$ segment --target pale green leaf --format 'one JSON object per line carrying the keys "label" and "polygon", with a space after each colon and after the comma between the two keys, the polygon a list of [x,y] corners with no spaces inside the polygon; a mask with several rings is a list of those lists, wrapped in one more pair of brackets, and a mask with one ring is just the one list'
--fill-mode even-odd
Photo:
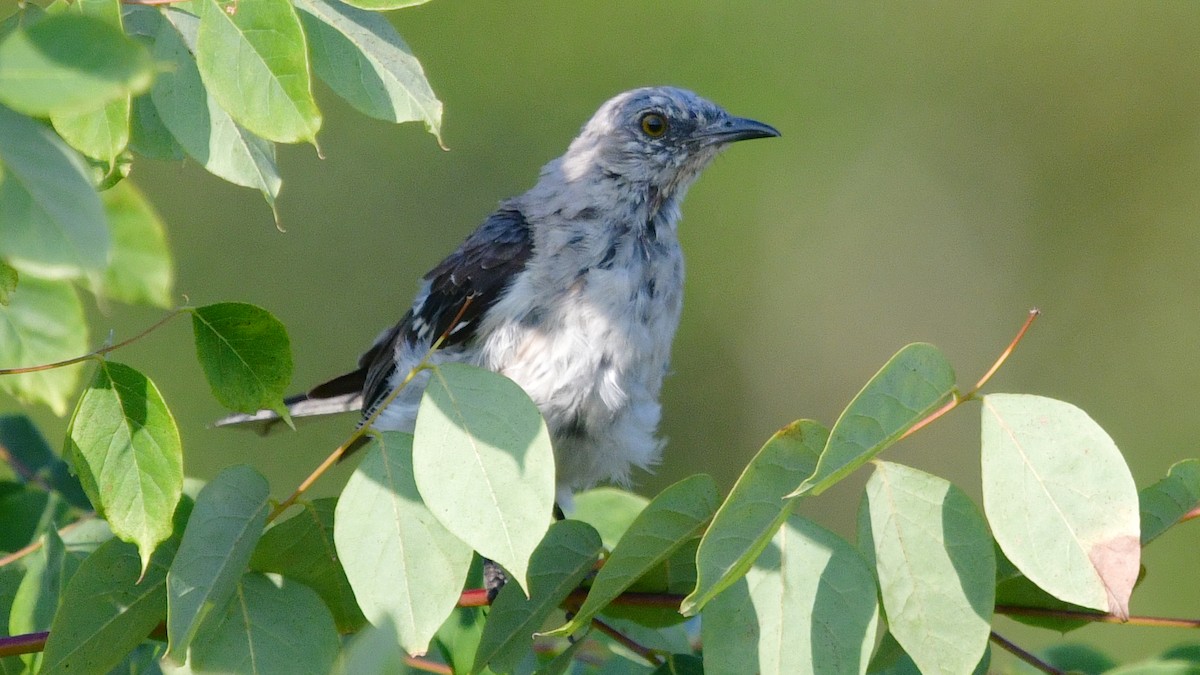
{"label": "pale green leaf", "polygon": [[391,617],[385,617],[374,625],[369,625],[351,639],[346,649],[340,654],[334,671],[335,675],[403,675],[417,672],[408,667],[405,661],[405,655],[396,642],[396,628]]}
{"label": "pale green leaf", "polygon": [[88,167],[83,160],[49,129],[33,120],[0,106],[0,164],[4,165],[3,179],[0,183],[0,227],[5,235],[0,240],[0,254],[13,266],[32,275],[54,278],[65,278],[100,274],[108,263],[110,243],[106,218],[99,198],[92,186]]}
{"label": "pale green leaf", "polygon": [[714,674],[757,673],[864,673],[875,639],[878,615],[875,583],[870,570],[857,551],[840,537],[795,514],[786,520],[743,578],[734,583],[711,600],[704,609],[701,622],[706,672]]}
{"label": "pale green leaf", "polygon": [[148,89],[153,77],[153,64],[147,51],[123,33],[121,29],[102,19],[64,12],[15,30],[0,40],[0,103],[26,114],[39,116],[79,113],[95,110],[111,101]]}
{"label": "pale green leaf", "polygon": [[608,486],[602,486],[574,494],[574,507],[568,515],[571,519],[579,520],[588,523],[598,532],[605,548],[611,551],[637,517],[649,503],[649,499],[626,490]]}
{"label": "pale green leaf", "polygon": [[989,638],[994,602],[996,567],[992,543],[984,521],[976,506],[960,489],[941,478],[902,465],[877,461],[874,473],[868,481],[859,517],[859,546],[874,566],[889,630],[923,672],[969,673],[983,656]]}
{"label": "pale green leaf", "polygon": [[42,673],[60,675],[72,673],[104,673],[114,667],[147,636],[166,615],[165,576],[175,549],[172,541],[157,550],[143,574],[137,549],[114,538],[101,545],[83,561],[65,590],[45,648]]}
{"label": "pale green leaf", "polygon": [[281,142],[312,141],[321,125],[321,116],[312,95],[306,40],[298,16],[289,0],[240,0],[236,3],[223,4],[215,0],[198,0],[200,22],[195,51],[198,69],[209,92],[236,121],[254,133],[266,139]]}
{"label": "pale green leaf", "polygon": [[815,472],[788,497],[809,493],[818,495],[895,442],[912,426],[952,398],[955,385],[955,376],[952,368],[937,347],[924,343],[913,343],[896,353],[861,390],[843,412],[831,430],[829,440],[822,453]]}
{"label": "pale green leaf", "polygon": [[100,361],[92,382],[80,398],[69,425],[64,456],[72,465],[91,502],[109,523],[115,535],[137,545],[144,565],[148,565],[155,548],[173,532],[172,517],[181,497],[183,480],[181,443],[175,421],[153,382],[132,367],[109,361]]}
{"label": "pale green leaf", "polygon": [[175,161],[183,159],[185,155],[183,149],[175,139],[163,122],[149,93],[133,98],[129,149],[141,156],[162,161]]}
{"label": "pale green leaf", "polygon": [[331,611],[340,632],[344,634],[358,631],[366,623],[337,555],[334,539],[334,516],[337,499],[324,498],[301,504],[302,510],[295,515],[271,527],[262,537],[250,561],[251,569],[263,572],[273,572],[300,582],[316,591]]}
{"label": "pale green leaf", "polygon": [[110,223],[113,243],[111,260],[105,274],[101,290],[109,298],[129,303],[142,303],[165,307],[170,306],[173,280],[173,262],[166,242],[164,226],[158,215],[136,187],[126,180],[102,193],[103,202]]}
{"label": "pale green leaf", "polygon": [[390,616],[402,647],[411,654],[425,653],[433,636],[457,603],[473,555],[469,547],[445,529],[422,501],[412,474],[412,436],[398,432],[382,432],[363,450],[364,458],[343,491],[336,508],[334,539],[338,555],[364,615],[375,624]]}
{"label": "pale green leaf", "polygon": [[718,498],[715,484],[709,476],[700,473],[683,480],[662,491],[637,518],[614,549],[595,579],[584,603],[567,624],[547,633],[549,635],[570,635],[587,626],[593,617],[647,572],[670,557],[673,552],[697,535],[716,510]]}
{"label": "pale green leaf", "polygon": [[[72,285],[64,281],[47,281],[24,277],[7,306],[0,306],[0,368],[26,367],[52,363],[80,356],[88,350],[88,333],[82,305]],[[14,375],[0,375],[0,389],[27,403],[45,403],[58,415],[65,414],[69,398],[78,386],[82,370],[81,364]]]}
{"label": "pale green leaf", "polygon": [[[43,546],[28,563],[25,575],[21,581],[12,600],[7,626],[9,635],[20,635],[49,630],[50,626],[66,584],[78,568],[82,555],[68,555],[63,542],[55,529],[51,526],[42,537]],[[22,655],[23,659],[35,673],[41,661],[41,653]]]}
{"label": "pale green leaf", "polygon": [[382,11],[409,7],[424,4],[430,0],[352,0],[349,4],[363,9],[375,11]]}
{"label": "pale green leaf", "polygon": [[413,462],[416,484],[431,512],[451,531],[482,555],[502,565],[523,589],[528,589],[526,578],[529,558],[551,523],[555,489],[554,458],[546,425],[535,405],[517,384],[497,373],[463,364],[445,364],[435,369],[424,393],[415,424]]}
{"label": "pale green leaf", "polygon": [[585,523],[569,520],[553,524],[532,556],[530,567],[530,594],[527,599],[519,589],[507,586],[501,590],[492,605],[471,672],[478,673],[488,664],[495,672],[512,672],[520,660],[531,648],[533,635],[559,605],[581,582],[592,569],[601,549],[601,540],[596,531]]}
{"label": "pale green leaf", "polygon": [[[871,675],[921,675],[921,671],[912,659],[896,641],[891,634],[885,632],[868,666],[867,672]],[[971,675],[987,675],[992,672],[990,668],[991,658],[991,650],[990,644]]]}
{"label": "pale green leaf", "polygon": [[221,612],[234,594],[265,525],[268,505],[269,487],[265,478],[251,467],[240,465],[225,469],[200,491],[167,578],[168,600],[167,630],[169,640],[167,656],[181,662],[197,630],[211,611]]}
{"label": "pale green leaf", "polygon": [[202,80],[193,54],[199,30],[199,19],[191,14],[173,8],[165,10],[165,20],[160,17],[153,50],[154,57],[172,65],[171,70],[159,76],[151,90],[150,96],[163,123],[186,153],[211,173],[237,185],[258,189],[272,207],[282,185],[276,164],[274,145],[237,124],[227,111],[210,95]]}
{"label": "pale green leaf", "polygon": [[748,570],[790,514],[798,498],[784,499],[795,486],[814,472],[819,455],[829,439],[829,431],[818,423],[808,420],[800,420],[785,427],[775,434],[749,463],[714,517],[701,542],[697,554],[698,581],[695,589],[682,601],[681,612],[686,615],[693,615],[718,593],[735,581]]}
{"label": "pale green leaf", "polygon": [[1187,459],[1174,464],[1170,469],[1166,477],[1139,492],[1141,542],[1143,546],[1153,540],[1179,521],[1186,514],[1200,505],[1200,459]]}
{"label": "pale green leaf", "polygon": [[389,21],[382,15],[357,8],[336,0],[295,0],[309,40],[315,73],[339,95],[361,112],[369,116],[393,122],[423,121],[440,142],[442,106],[427,81],[421,65]]}
{"label": "pale green leaf", "polygon": [[282,398],[292,376],[293,365],[289,340],[285,327],[266,310],[246,303],[219,303],[192,309],[193,325],[197,355],[215,398],[225,406],[238,412],[253,413],[260,409],[273,409],[289,420]]}
{"label": "pale green leaf", "polygon": [[1115,443],[1085,412],[1067,403],[1033,395],[993,394],[982,399],[982,474],[984,507],[996,541],[1010,561],[1035,584],[1064,601],[1126,617],[1128,613],[1128,601],[1140,569],[1140,524],[1138,494],[1128,468]]}
{"label": "pale green leaf", "polygon": [[290,675],[327,675],[335,663],[339,647],[339,638],[332,618],[317,594],[301,584],[273,575],[247,573],[241,579],[232,598],[221,614],[214,614],[202,624],[191,645],[186,663],[181,667],[172,667],[169,661],[163,661],[165,673],[219,674],[234,673],[286,673]]}

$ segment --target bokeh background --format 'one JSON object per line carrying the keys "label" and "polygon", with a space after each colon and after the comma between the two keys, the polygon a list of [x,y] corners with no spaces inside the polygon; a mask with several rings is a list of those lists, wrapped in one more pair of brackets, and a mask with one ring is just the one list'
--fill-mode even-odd
{"label": "bokeh background", "polygon": [[[688,194],[681,231],[689,262],[686,304],[664,397],[666,457],[657,474],[640,476],[637,488],[647,495],[696,470],[710,472],[726,489],[763,441],[779,427],[802,416],[830,423],[888,356],[911,341],[929,341],[945,350],[966,389],[985,371],[1035,305],[1046,313],[987,390],[1037,393],[1077,403],[1109,431],[1127,458],[1140,487],[1155,481],[1178,459],[1198,455],[1200,346],[1200,4],[1183,2],[882,3],[543,1],[435,0],[391,15],[445,103],[445,153],[418,125],[392,126],[359,116],[318,85],[326,122],[319,138],[324,160],[309,146],[282,148],[281,234],[259,194],[222,183],[190,164],[136,163],[133,178],[162,212],[178,262],[178,293],[192,303],[243,300],[271,309],[290,328],[298,388],[346,370],[373,337],[405,311],[420,275],[471,231],[501,199],[532,186],[540,166],[560,152],[598,105],[615,92],[652,83],[694,88],[732,111],[777,125],[783,138],[738,145],[720,159]],[[184,319],[117,355],[155,378],[181,425],[189,474],[207,478],[230,462],[247,461],[270,475],[275,495],[284,496],[345,435],[353,419],[315,423],[269,439],[206,426],[224,412],[206,391]],[[1187,523],[1146,550],[1147,577],[1132,601],[1135,614],[1200,617],[1196,562],[1200,529]],[[950,478],[978,499],[978,405],[968,405],[884,455]],[[1064,639],[1096,644],[1126,662],[1198,636],[1181,630],[1093,625]],[[865,470],[805,506],[807,515],[850,536]],[[110,307],[95,312],[95,325],[128,337],[160,314],[146,309]],[[1064,638],[999,620],[997,630],[1034,650]],[[334,495],[351,467],[342,467],[317,488]],[[52,439],[66,424],[39,414]]]}

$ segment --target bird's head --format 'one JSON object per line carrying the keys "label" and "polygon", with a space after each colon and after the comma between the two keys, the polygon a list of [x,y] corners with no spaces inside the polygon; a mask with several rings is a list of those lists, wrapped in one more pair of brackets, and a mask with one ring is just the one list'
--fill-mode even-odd
{"label": "bird's head", "polygon": [[754,120],[733,116],[716,104],[689,91],[673,87],[650,87],[624,92],[605,102],[587,123],[561,159],[561,168],[568,181],[599,174],[635,189],[647,189],[663,197],[679,197],[723,148],[735,141],[776,136],[780,133],[769,125]]}

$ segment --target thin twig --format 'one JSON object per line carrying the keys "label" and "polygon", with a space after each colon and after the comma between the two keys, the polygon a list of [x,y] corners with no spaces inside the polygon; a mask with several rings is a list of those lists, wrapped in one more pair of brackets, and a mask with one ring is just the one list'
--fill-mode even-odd
{"label": "thin twig", "polygon": [[421,658],[414,657],[405,655],[404,659],[407,666],[415,669],[440,675],[453,675],[452,669],[447,665]]}
{"label": "thin twig", "polygon": [[999,646],[1017,657],[1031,666],[1045,673],[1052,675],[1063,675],[1065,672],[1050,665],[997,633],[993,630],[990,634],[990,640]]}
{"label": "thin twig", "polygon": [[1197,507],[1186,513],[1180,518],[1178,522],[1185,522],[1193,519],[1200,518],[1200,507]]}
{"label": "thin twig", "polygon": [[620,631],[601,620],[593,618],[591,623],[600,631],[604,633],[620,644],[633,651],[650,663],[654,668],[662,665],[663,661],[659,655],[652,649],[644,646],[620,632]]}
{"label": "thin twig", "polygon": [[[39,539],[20,549],[4,556],[0,557],[0,568],[12,563],[42,548],[44,539]],[[91,519],[90,512],[82,517],[58,530],[60,536],[67,533],[84,522]]]}
{"label": "thin twig", "polygon": [[25,367],[0,369],[0,375],[6,375],[30,373],[48,370],[71,365],[95,358],[126,346],[146,336],[177,316],[188,311],[188,308],[177,308],[169,313],[157,322],[136,335],[121,342],[103,347],[84,355],[53,363]]}
{"label": "thin twig", "polygon": [[1100,623],[1127,624],[1146,626],[1200,629],[1200,619],[1183,619],[1162,617],[1140,616],[1130,616],[1127,620],[1112,614],[1077,610],[1054,609],[1037,607],[1028,607],[1016,605],[995,605],[995,612],[1001,614],[1012,616],[1027,616],[1079,620]]}

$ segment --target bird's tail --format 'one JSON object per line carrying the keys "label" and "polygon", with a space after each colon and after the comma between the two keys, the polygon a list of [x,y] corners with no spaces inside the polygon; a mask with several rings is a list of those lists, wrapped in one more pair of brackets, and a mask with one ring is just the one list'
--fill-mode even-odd
{"label": "bird's tail", "polygon": [[[362,409],[362,384],[365,374],[360,370],[339,377],[319,385],[308,392],[284,398],[284,404],[293,418],[311,417],[358,411]],[[275,429],[282,421],[278,413],[272,410],[261,410],[251,414],[238,413],[221,418],[213,424],[218,427],[239,426],[255,430],[262,434],[268,433]]]}

